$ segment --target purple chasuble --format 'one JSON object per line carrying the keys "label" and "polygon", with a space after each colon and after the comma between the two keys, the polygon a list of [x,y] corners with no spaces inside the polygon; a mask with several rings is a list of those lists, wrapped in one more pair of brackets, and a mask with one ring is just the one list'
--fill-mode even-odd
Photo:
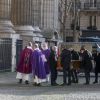
{"label": "purple chasuble", "polygon": [[40,79],[46,79],[46,73],[44,65],[44,60],[43,62],[42,55],[43,55],[41,51],[42,50],[37,49],[33,51],[32,56],[32,70],[33,76],[36,76]]}
{"label": "purple chasuble", "polygon": [[50,67],[49,63],[51,62],[49,62],[50,50],[48,49],[44,50],[42,50],[42,53],[45,55],[47,62],[44,63],[45,68],[47,76],[49,73],[50,75]]}
{"label": "purple chasuble", "polygon": [[19,63],[17,68],[17,72],[18,72],[26,74],[30,74],[32,71],[31,58],[32,53],[32,49],[26,48],[22,51],[22,53],[21,54]]}

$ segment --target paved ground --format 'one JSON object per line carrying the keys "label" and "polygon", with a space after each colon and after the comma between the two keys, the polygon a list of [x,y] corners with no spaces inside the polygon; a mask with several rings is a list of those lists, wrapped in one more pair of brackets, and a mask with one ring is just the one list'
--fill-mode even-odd
{"label": "paved ground", "polygon": [[[83,85],[84,81],[85,83],[84,77],[80,77],[79,79],[80,83],[78,84],[72,84],[72,86],[63,86],[65,87],[61,86],[51,87],[49,82],[49,84],[41,84],[44,86],[40,87],[36,87],[32,85],[32,83],[29,85],[25,85],[24,83],[20,85],[18,83],[17,85],[17,80],[15,79],[16,73],[9,73],[5,72],[7,73],[0,73],[0,100],[100,100],[100,84],[97,84],[93,85],[92,83],[94,79],[94,77],[91,78],[91,84],[89,85]],[[62,82],[62,76],[59,76],[57,81],[60,85]]]}

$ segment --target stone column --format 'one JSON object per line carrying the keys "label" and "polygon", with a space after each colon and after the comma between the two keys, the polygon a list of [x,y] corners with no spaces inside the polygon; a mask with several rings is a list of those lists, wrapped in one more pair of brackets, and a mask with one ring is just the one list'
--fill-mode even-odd
{"label": "stone column", "polygon": [[[15,44],[17,39],[19,39],[19,34],[14,34],[17,32],[14,31],[14,27],[11,21],[11,0],[4,0],[0,0],[0,38],[11,38],[12,40],[12,48],[11,48],[12,50],[11,59],[12,57],[11,62],[12,67],[11,65],[11,71],[15,71],[14,70],[16,66],[16,57],[15,59],[16,55],[16,44]],[[13,1],[15,0],[12,0]]]}
{"label": "stone column", "polygon": [[34,0],[12,0],[12,5],[11,16],[11,20],[15,26],[15,29],[17,33],[21,35],[21,37],[20,37],[23,41],[23,46],[24,48],[26,44],[27,45],[29,41],[33,41],[33,31],[32,27],[33,23],[33,15],[34,17],[33,12],[33,8],[32,4]]}
{"label": "stone column", "polygon": [[40,26],[41,20],[41,0],[12,0],[12,6],[11,15],[11,19],[15,26],[16,25],[29,25],[36,26]]}
{"label": "stone column", "polygon": [[0,19],[10,19],[11,7],[11,0],[0,0]]}
{"label": "stone column", "polygon": [[3,37],[7,38],[5,37],[10,38],[10,34],[16,33],[15,32],[13,29],[13,24],[12,24],[10,19],[11,15],[10,17],[11,13],[11,0],[0,0],[0,37],[1,37],[5,36]]}
{"label": "stone column", "polygon": [[32,0],[12,0],[12,4],[11,15],[11,19],[14,25],[31,25],[32,23],[32,16],[33,18],[32,11]]}
{"label": "stone column", "polygon": [[[1,35],[0,36],[4,36],[2,35],[6,36],[7,35],[4,35],[9,33],[10,34],[15,33],[15,31],[13,29],[13,24],[12,24],[10,19],[11,15],[10,17],[11,13],[11,0],[0,0],[0,34],[3,34]],[[7,36],[7,37],[8,37],[9,36]]]}
{"label": "stone column", "polygon": [[23,41],[23,48],[29,43],[27,42],[32,42],[33,40],[33,32],[34,30],[32,26],[24,25],[25,26],[21,26],[17,25],[19,26],[15,26],[15,30],[19,35],[20,33],[20,37]]}

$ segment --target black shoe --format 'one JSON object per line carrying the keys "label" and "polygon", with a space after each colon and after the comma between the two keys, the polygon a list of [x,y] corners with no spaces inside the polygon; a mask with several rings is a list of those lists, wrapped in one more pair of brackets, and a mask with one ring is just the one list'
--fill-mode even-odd
{"label": "black shoe", "polygon": [[28,83],[29,85],[29,81],[25,81],[26,86]]}
{"label": "black shoe", "polygon": [[36,86],[41,86],[41,84],[39,83],[36,83],[32,85]]}
{"label": "black shoe", "polygon": [[84,85],[89,85],[89,83],[84,83]]}
{"label": "black shoe", "polygon": [[19,82],[17,83],[22,84],[22,79],[19,79]]}
{"label": "black shoe", "polygon": [[71,80],[72,83],[76,83],[75,80]]}
{"label": "black shoe", "polygon": [[60,84],[54,83],[52,84],[50,85],[52,86],[58,86]]}
{"label": "black shoe", "polygon": [[70,83],[67,84],[68,86],[72,84]]}
{"label": "black shoe", "polygon": [[67,84],[68,83],[64,83],[59,86],[66,86]]}
{"label": "black shoe", "polygon": [[76,80],[75,83],[78,83],[78,80]]}
{"label": "black shoe", "polygon": [[95,81],[92,83],[95,84],[99,82]]}

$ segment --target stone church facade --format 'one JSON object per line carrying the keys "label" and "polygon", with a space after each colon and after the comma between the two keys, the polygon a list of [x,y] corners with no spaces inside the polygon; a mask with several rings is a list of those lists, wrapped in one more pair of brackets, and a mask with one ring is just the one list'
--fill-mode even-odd
{"label": "stone church facade", "polygon": [[[58,36],[59,30],[58,12],[58,4],[59,0],[0,0],[0,43],[4,43],[4,41],[8,41],[8,39],[11,43],[11,45],[9,47],[10,51],[5,55],[9,55],[9,56],[6,60],[6,57],[3,61],[2,58],[6,56],[4,56],[1,58],[0,67],[3,66],[6,68],[6,69],[8,68],[8,70],[11,66],[11,70],[14,71],[16,67],[17,61],[18,63],[18,58],[20,54],[21,48],[24,48],[27,44],[28,42],[33,41],[37,42],[38,43],[46,41],[46,35],[49,31],[50,35],[51,36],[47,36],[49,37],[54,40],[55,40],[55,36],[54,38],[53,34],[54,36],[56,32]],[[9,66],[9,68],[4,66],[6,66],[5,63],[7,59],[10,59],[9,62],[12,62],[8,64]],[[1,56],[4,50],[1,50],[2,52],[0,54]],[[42,33],[43,32],[46,34],[42,35]],[[6,50],[7,49],[3,48],[4,49]]]}

